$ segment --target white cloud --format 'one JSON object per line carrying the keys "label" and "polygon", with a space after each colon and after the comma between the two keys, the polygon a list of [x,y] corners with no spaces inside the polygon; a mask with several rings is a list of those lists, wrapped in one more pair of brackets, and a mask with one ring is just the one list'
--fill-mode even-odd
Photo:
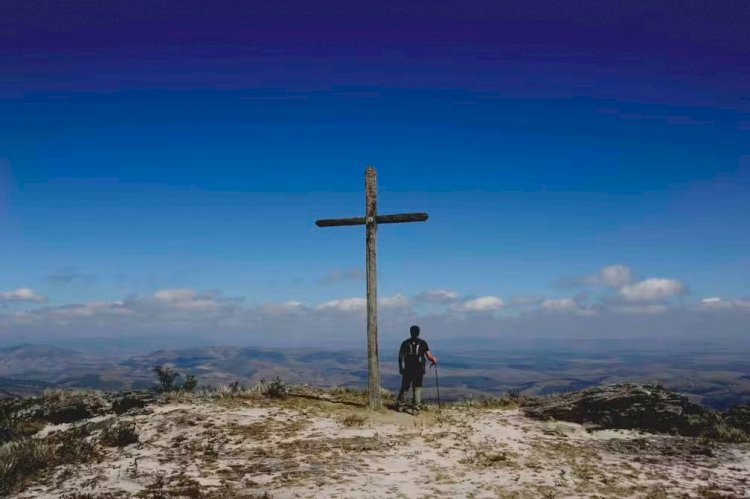
{"label": "white cloud", "polygon": [[288,301],[281,303],[272,303],[266,304],[261,307],[263,311],[272,314],[284,314],[302,311],[304,310],[304,304],[299,301]]}
{"label": "white cloud", "polygon": [[38,294],[29,288],[20,288],[15,290],[0,292],[0,302],[35,302],[39,303],[48,301],[46,296]]}
{"label": "white cloud", "polygon": [[366,308],[366,299],[357,297],[355,298],[351,298],[332,300],[315,305],[315,309],[321,311],[326,311],[328,310],[349,312],[358,311],[364,311]]}
{"label": "white cloud", "polygon": [[155,292],[154,297],[158,300],[171,302],[184,301],[188,301],[193,299],[198,296],[198,292],[192,289],[166,289]]}
{"label": "white cloud", "polygon": [[119,301],[115,302],[93,301],[85,304],[77,305],[71,305],[59,307],[51,310],[52,315],[63,317],[89,317],[97,315],[130,315],[136,312],[129,308]]}
{"label": "white cloud", "polygon": [[623,265],[612,265],[603,268],[597,273],[583,279],[583,284],[594,285],[600,285],[610,287],[615,289],[619,289],[631,283],[633,279],[633,274],[630,267]]}
{"label": "white cloud", "polygon": [[512,297],[510,303],[514,306],[520,306],[537,305],[543,303],[546,299],[542,296],[537,296],[521,295]]}
{"label": "white cloud", "polygon": [[712,310],[724,310],[729,309],[746,310],[750,310],[750,300],[729,300],[716,297],[709,297],[701,300],[699,307],[703,309]]}
{"label": "white cloud", "polygon": [[182,289],[165,289],[156,292],[153,297],[157,304],[179,309],[198,311],[213,311],[223,307],[218,299],[216,293],[206,292],[199,292],[194,289]]}
{"label": "white cloud", "polygon": [[614,265],[603,268],[600,272],[600,276],[602,283],[609,287],[618,288],[624,287],[632,282],[633,277],[631,269],[629,267],[622,265]]}
{"label": "white cloud", "polygon": [[718,297],[709,297],[701,300],[700,307],[708,309],[716,309],[731,308],[732,302],[727,300],[723,300]]}
{"label": "white cloud", "polygon": [[459,297],[458,293],[454,291],[443,289],[434,289],[436,290],[431,290],[421,293],[415,297],[416,300],[421,302],[443,304],[455,302]]}
{"label": "white cloud", "polygon": [[[52,335],[60,338],[77,337],[150,339],[163,339],[182,345],[195,339],[215,344],[238,341],[256,344],[338,346],[345,344],[358,345],[364,334],[365,297],[346,298],[328,301],[315,306],[293,301],[244,306],[215,292],[203,292],[190,289],[168,289],[143,297],[128,297],[121,301],[98,301],[54,307],[42,306],[16,313],[0,308],[0,339],[30,339],[42,341]],[[419,302],[413,298],[398,294],[384,297],[380,304],[389,311],[381,315],[381,332],[384,344],[395,343],[410,324],[421,324],[429,338],[455,338],[458,332],[467,331],[478,338],[493,339],[509,334],[521,336],[546,335],[583,335],[593,337],[625,337],[638,334],[681,338],[687,335],[699,336],[705,333],[704,325],[710,321],[712,332],[739,338],[746,337],[750,300],[709,297],[692,305],[669,304],[665,301],[629,301],[621,297],[592,304],[578,297],[541,300],[517,313],[495,314],[507,304],[497,296],[484,296],[464,301],[460,300],[429,313],[417,312],[410,306]],[[641,296],[663,296],[665,291],[635,293]],[[629,285],[637,290],[647,285],[636,283]]]}
{"label": "white cloud", "polygon": [[[365,298],[359,297],[348,298],[332,300],[321,303],[315,306],[314,309],[320,311],[360,312],[365,311],[367,306],[367,302]],[[392,296],[380,298],[378,302],[379,307],[386,309],[403,308],[409,307],[410,303],[409,299],[405,296],[401,294],[397,294]]]}
{"label": "white cloud", "polygon": [[505,304],[502,299],[494,296],[485,296],[474,299],[465,301],[457,305],[455,309],[468,312],[487,312],[501,309]]}
{"label": "white cloud", "polygon": [[625,300],[634,302],[643,301],[657,301],[666,299],[684,293],[686,290],[685,284],[678,280],[662,278],[651,278],[637,283],[625,286],[620,290],[620,294]]}
{"label": "white cloud", "polygon": [[631,314],[658,314],[667,312],[670,308],[663,304],[634,304],[632,305],[624,305],[618,306],[613,308],[613,311]]}
{"label": "white cloud", "polygon": [[543,301],[541,305],[542,309],[549,311],[568,311],[575,310],[578,306],[576,301],[572,299],[568,298],[562,299],[547,299]]}
{"label": "white cloud", "polygon": [[410,302],[408,298],[401,294],[397,294],[389,297],[385,297],[379,300],[379,306],[385,308],[406,308],[410,306]]}

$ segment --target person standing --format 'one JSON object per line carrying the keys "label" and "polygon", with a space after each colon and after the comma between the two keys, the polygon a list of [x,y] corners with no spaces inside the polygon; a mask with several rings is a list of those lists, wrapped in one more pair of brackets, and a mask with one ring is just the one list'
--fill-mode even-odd
{"label": "person standing", "polygon": [[419,338],[420,332],[420,327],[415,325],[410,328],[410,338],[404,341],[401,345],[398,358],[399,368],[399,372],[402,376],[402,384],[397,399],[398,410],[401,411],[405,409],[406,405],[404,399],[405,394],[412,388],[413,392],[412,406],[415,412],[419,411],[422,401],[422,390],[423,378],[426,371],[426,360],[429,359],[432,365],[437,365],[438,360],[432,353],[426,341]]}

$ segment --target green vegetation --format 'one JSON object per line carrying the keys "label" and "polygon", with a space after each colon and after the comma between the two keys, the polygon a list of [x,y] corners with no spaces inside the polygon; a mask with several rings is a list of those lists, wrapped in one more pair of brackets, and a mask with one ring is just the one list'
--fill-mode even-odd
{"label": "green vegetation", "polygon": [[157,377],[159,382],[161,392],[170,392],[176,390],[175,382],[177,378],[181,376],[176,370],[169,366],[156,365],[158,366],[154,366],[153,370]]}
{"label": "green vegetation", "polygon": [[290,386],[284,382],[278,377],[278,376],[269,382],[261,379],[261,393],[269,398],[280,399],[286,398],[289,394]]}
{"label": "green vegetation", "polygon": [[584,424],[592,424],[599,428],[628,429],[693,437],[701,437],[724,442],[746,442],[750,440],[742,422],[747,420],[734,411],[721,412],[690,402],[687,398],[658,384],[642,384],[623,383],[588,388],[584,390],[541,398],[525,403],[523,409],[527,416],[542,420],[558,420]]}
{"label": "green vegetation", "polygon": [[90,462],[96,460],[100,455],[97,445],[89,439],[89,430],[88,425],[44,438],[27,438],[3,444],[0,448],[0,495],[12,493],[20,488],[31,479],[37,479],[45,472],[63,464],[69,465]]}
{"label": "green vegetation", "polygon": [[136,431],[135,423],[131,422],[124,422],[120,421],[110,426],[103,431],[101,437],[101,444],[108,447],[124,447],[138,442],[138,435]]}
{"label": "green vegetation", "polygon": [[182,374],[170,366],[160,365],[155,365],[153,370],[157,377],[158,383],[158,392],[167,393],[179,391],[192,392],[197,388],[198,383],[194,374],[187,374],[182,385],[178,385],[176,382],[178,378],[182,377]]}
{"label": "green vegetation", "polygon": [[47,423],[33,416],[34,399],[0,399],[0,444],[32,435],[41,429]]}
{"label": "green vegetation", "polygon": [[492,397],[466,398],[450,403],[450,407],[463,408],[501,409],[512,409],[520,407],[533,400],[533,397],[524,395],[517,391],[511,391],[500,397]]}
{"label": "green vegetation", "polygon": [[197,386],[197,381],[195,376],[191,374],[190,374],[186,376],[186,378],[184,383],[181,388],[185,391],[191,392],[194,391]]}

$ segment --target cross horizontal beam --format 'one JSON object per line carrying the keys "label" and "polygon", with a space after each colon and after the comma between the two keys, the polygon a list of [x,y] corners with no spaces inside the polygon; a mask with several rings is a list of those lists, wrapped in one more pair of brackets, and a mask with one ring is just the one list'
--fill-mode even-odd
{"label": "cross horizontal beam", "polygon": [[[375,220],[377,224],[404,223],[413,222],[426,222],[430,216],[426,213],[403,213],[405,214],[381,215],[376,216]],[[346,226],[365,225],[368,220],[364,217],[353,217],[355,218],[333,219],[328,219],[315,221],[318,227],[329,227]]]}

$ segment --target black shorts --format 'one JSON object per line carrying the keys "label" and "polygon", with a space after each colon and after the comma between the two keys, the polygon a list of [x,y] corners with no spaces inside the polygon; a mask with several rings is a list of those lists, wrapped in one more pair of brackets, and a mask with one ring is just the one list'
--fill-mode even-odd
{"label": "black shorts", "polygon": [[419,368],[405,370],[402,376],[402,390],[407,390],[412,387],[418,388],[423,386],[423,382],[424,372],[420,366]]}

